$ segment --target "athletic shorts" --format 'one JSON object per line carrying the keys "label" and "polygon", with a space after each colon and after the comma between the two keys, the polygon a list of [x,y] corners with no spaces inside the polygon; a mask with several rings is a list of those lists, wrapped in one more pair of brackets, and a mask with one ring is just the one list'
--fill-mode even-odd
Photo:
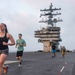
{"label": "athletic shorts", "polygon": [[17,51],[16,57],[20,57],[18,56],[22,57],[23,53],[23,51]]}
{"label": "athletic shorts", "polygon": [[57,52],[55,51],[57,50],[52,50],[53,53]]}
{"label": "athletic shorts", "polygon": [[8,55],[9,53],[9,49],[4,49],[6,50],[0,50],[0,54],[4,54]]}

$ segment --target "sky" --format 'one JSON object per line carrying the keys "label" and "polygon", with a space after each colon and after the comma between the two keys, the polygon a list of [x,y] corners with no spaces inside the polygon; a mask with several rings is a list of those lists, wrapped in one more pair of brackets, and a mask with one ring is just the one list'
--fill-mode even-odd
{"label": "sky", "polygon": [[[25,47],[25,51],[36,51],[41,50],[43,49],[43,45],[42,43],[38,43],[38,38],[35,38],[34,31],[38,30],[41,28],[39,27],[44,27],[49,26],[45,23],[39,23],[40,19],[40,15],[41,13],[40,9],[49,8],[49,6],[52,2],[53,6],[53,8],[58,7],[56,8],[61,8],[61,15],[57,17],[59,17],[64,21],[56,24],[59,27],[61,27],[61,32],[60,30],[61,34],[60,33],[62,41],[61,43],[60,41],[60,45],[63,45],[67,48],[65,49],[71,50],[75,50],[75,31],[74,33],[75,27],[75,0],[0,0],[0,23],[5,23],[7,25],[9,33],[12,35],[15,40],[15,42],[18,38],[18,34],[21,33],[22,33],[23,36],[22,37],[26,42],[27,46]],[[16,50],[15,46],[10,46],[12,47],[8,47],[10,48],[10,52],[16,52],[17,48]]]}

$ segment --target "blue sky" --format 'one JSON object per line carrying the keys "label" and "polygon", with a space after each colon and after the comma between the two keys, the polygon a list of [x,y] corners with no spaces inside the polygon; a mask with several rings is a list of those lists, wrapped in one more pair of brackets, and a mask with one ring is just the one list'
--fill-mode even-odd
{"label": "blue sky", "polygon": [[[62,21],[64,22],[58,23],[57,22],[57,26],[61,27],[61,35],[62,43],[61,41],[60,45],[64,45],[67,49],[71,50],[75,49],[75,39],[74,41],[75,35],[75,31],[74,33],[75,27],[75,1],[73,0],[0,0],[0,22],[3,23],[7,24],[8,29],[10,34],[12,34],[15,40],[18,38],[18,33],[22,33],[23,35],[23,39],[25,39],[27,44],[27,47],[25,47],[25,51],[35,51],[40,50],[44,47],[41,45],[43,45],[42,43],[38,43],[38,38],[35,38],[34,35],[34,31],[38,30],[39,28],[44,26],[45,28],[47,25],[48,24],[41,23],[41,24],[39,23],[40,17],[39,17],[41,13],[40,10],[41,9],[48,8],[51,2],[52,4],[53,2],[54,7],[61,8],[61,16],[57,16],[59,17],[64,20]],[[15,46],[11,47],[10,46],[10,51],[16,51],[16,50]]]}

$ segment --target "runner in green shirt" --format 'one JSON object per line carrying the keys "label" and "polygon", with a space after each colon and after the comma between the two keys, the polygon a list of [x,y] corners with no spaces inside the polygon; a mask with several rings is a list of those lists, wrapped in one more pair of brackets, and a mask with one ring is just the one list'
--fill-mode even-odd
{"label": "runner in green shirt", "polygon": [[24,48],[25,45],[26,47],[26,43],[24,39],[22,39],[22,34],[18,34],[19,39],[16,40],[16,46],[17,50],[16,57],[19,62],[19,67],[21,67],[22,59]]}

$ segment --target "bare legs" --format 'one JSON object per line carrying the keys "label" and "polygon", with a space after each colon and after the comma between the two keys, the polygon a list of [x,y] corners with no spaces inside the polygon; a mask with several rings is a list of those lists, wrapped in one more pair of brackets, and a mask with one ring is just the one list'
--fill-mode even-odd
{"label": "bare legs", "polygon": [[52,58],[53,57],[57,56],[56,55],[54,51]]}
{"label": "bare legs", "polygon": [[7,55],[5,54],[1,54],[0,57],[0,75],[2,75],[3,65],[7,57]]}
{"label": "bare legs", "polygon": [[19,62],[20,66],[21,65],[22,59],[22,57],[18,56],[20,57],[16,57],[16,58]]}

